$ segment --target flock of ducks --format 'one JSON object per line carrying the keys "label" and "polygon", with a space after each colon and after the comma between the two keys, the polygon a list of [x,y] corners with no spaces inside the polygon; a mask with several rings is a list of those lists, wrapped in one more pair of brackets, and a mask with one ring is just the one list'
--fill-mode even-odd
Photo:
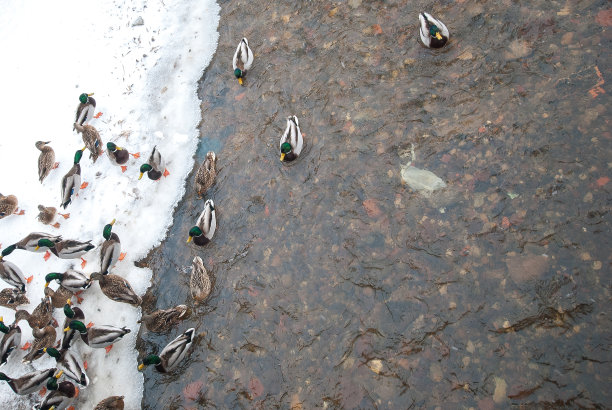
{"label": "flock of ducks", "polygon": [[[104,295],[114,301],[139,306],[142,301],[125,278],[109,272],[122,257],[120,239],[113,230],[114,220],[104,227],[102,234],[104,240],[100,248],[100,269],[88,277],[72,268],[62,273],[53,271],[45,276],[45,297],[32,313],[17,309],[20,305],[29,303],[24,290],[33,277],[25,278],[20,268],[4,258],[18,249],[34,252],[46,251],[45,260],[52,254],[63,259],[82,259],[82,268],[86,262],[82,256],[96,247],[90,241],[64,240],[61,236],[36,232],[5,248],[0,256],[0,278],[13,287],[0,291],[0,305],[16,310],[14,323],[7,326],[0,316],[0,365],[6,363],[11,354],[21,344],[21,331],[18,321],[27,320],[35,340],[24,347],[31,349],[22,361],[29,362],[48,355],[56,359],[56,368],[37,370],[12,379],[0,371],[0,380],[5,380],[16,394],[22,395],[49,390],[36,408],[61,410],[68,407],[79,394],[79,389],[89,385],[86,368],[79,354],[70,348],[74,341],[79,339],[92,348],[105,348],[109,351],[113,344],[129,333],[130,329],[106,325],[85,324],[85,314],[80,308],[73,306],[72,297],[82,300],[79,295],[97,280]],[[95,114],[96,103],[91,94],[82,93],[79,98],[73,129],[81,134],[85,146],[75,152],[73,166],[62,179],[60,206],[65,209],[86,185],[81,183],[80,159],[87,148],[94,163],[103,152],[100,134],[89,122],[102,114]],[[139,371],[151,364],[160,372],[171,372],[186,356],[193,342],[195,328],[190,328],[170,342],[158,355],[148,354],[139,366]],[[215,204],[212,199],[207,199],[195,225],[189,230],[187,242],[202,247],[212,241],[216,228]],[[141,320],[150,332],[164,332],[188,317],[191,311],[185,304],[143,315]],[[302,151],[304,143],[297,116],[287,117],[286,127],[279,144],[280,160],[284,162],[295,161]],[[421,40],[426,47],[435,48],[443,47],[449,39],[449,31],[441,21],[424,12],[419,15]],[[191,296],[196,304],[208,298],[212,287],[210,278],[200,257],[196,255],[193,260],[190,282]],[[195,190],[200,199],[215,182],[217,158],[215,152],[208,152],[195,177]],[[232,64],[235,76],[242,86],[255,57],[244,37],[235,51]],[[41,151],[38,162],[38,174],[40,183],[59,165],[55,161],[55,154],[48,141],[39,141],[34,145]],[[149,179],[156,180],[169,175],[158,149],[154,147],[146,163],[140,165],[139,181],[146,172]],[[109,141],[106,152],[112,164],[122,167],[123,172],[130,155],[138,159],[139,153],[133,154]],[[0,219],[13,214],[23,215],[24,211],[18,212],[18,199],[13,195],[4,196],[0,194]],[[56,208],[39,205],[38,221],[58,228],[57,215],[68,218],[69,214],[60,214]],[[61,340],[57,341],[52,309],[62,307],[65,317]],[[123,396],[111,396],[98,404],[95,409],[123,409]],[[50,282],[58,282],[57,291],[49,287]]]}

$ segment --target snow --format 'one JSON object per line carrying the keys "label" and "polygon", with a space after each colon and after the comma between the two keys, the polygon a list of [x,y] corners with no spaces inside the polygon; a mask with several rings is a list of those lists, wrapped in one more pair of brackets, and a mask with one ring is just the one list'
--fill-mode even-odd
{"label": "snow", "polygon": [[[80,260],[43,259],[43,254],[19,250],[6,257],[23,271],[25,276],[35,275],[32,283],[27,285],[27,295],[31,304],[20,307],[31,312],[43,295],[45,273],[62,272],[71,267],[89,274],[99,269],[99,249],[104,225],[117,218],[113,230],[120,238],[126,257],[110,271],[127,279],[138,294],[143,295],[150,284],[151,270],[133,265],[162,241],[172,221],[173,210],[184,193],[186,178],[193,166],[193,157],[199,140],[197,126],[201,119],[197,83],[216,50],[218,39],[219,7],[214,0],[114,1],[69,0],[62,2],[4,0],[0,5],[0,52],[3,62],[0,72],[0,110],[3,119],[0,124],[0,193],[17,195],[24,216],[13,215],[0,220],[0,242],[4,248],[33,232],[60,234],[66,239],[91,240],[98,247],[84,255],[88,265],[81,270]],[[90,321],[100,325],[126,326],[131,330],[107,355],[104,349],[91,349],[79,340],[72,343],[87,361],[90,386],[81,390],[75,408],[92,408],[101,400],[112,395],[124,395],[127,409],[140,408],[143,391],[143,375],[137,369],[137,352],[135,348],[140,308],[112,301],[104,296],[96,282],[82,295],[86,323]],[[90,183],[64,212],[70,212],[69,220],[58,216],[59,229],[37,222],[38,204],[59,207],[61,179],[72,166],[75,151],[84,146],[81,136],[71,129],[79,96],[82,92],[94,94],[101,117],[90,122],[100,132],[104,145],[110,141],[140,155],[140,159],[130,158],[125,173],[111,163],[105,153],[93,164],[86,149],[80,163],[82,181]],[[18,377],[34,369],[53,367],[56,361],[48,356],[27,365],[20,362],[26,353],[19,349],[0,370],[11,377]],[[139,166],[144,163],[156,144],[171,174],[158,181],[149,180],[146,175],[139,181]],[[34,145],[37,140],[51,141],[59,165],[40,185],[37,167],[39,152]],[[6,408],[23,408],[38,400],[38,395],[16,396],[5,382],[0,382],[0,395]],[[21,321],[22,343],[33,340],[28,323]],[[13,323],[14,311],[0,306],[5,323]],[[61,325],[65,319],[60,308],[53,315]],[[0,279],[0,288],[9,287]],[[134,25],[140,18],[144,24]]]}

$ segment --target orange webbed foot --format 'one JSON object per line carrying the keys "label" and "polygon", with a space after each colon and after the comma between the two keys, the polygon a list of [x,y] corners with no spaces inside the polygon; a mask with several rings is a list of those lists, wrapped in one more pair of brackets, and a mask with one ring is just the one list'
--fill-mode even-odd
{"label": "orange webbed foot", "polygon": [[88,186],[88,182],[83,182],[80,187],[80,189],[84,189]]}
{"label": "orange webbed foot", "polygon": [[59,325],[59,324],[55,318],[53,318],[52,321],[53,327],[57,328]]}
{"label": "orange webbed foot", "polygon": [[166,169],[165,168],[163,175],[164,177],[168,177],[166,176],[170,175],[169,171]]}
{"label": "orange webbed foot", "polygon": [[88,368],[88,362],[86,361],[84,361],[83,365],[85,370],[89,369]]}
{"label": "orange webbed foot", "polygon": [[14,212],[14,214],[19,215],[24,215],[25,213],[25,211],[24,210],[20,210],[18,213],[17,210]]}
{"label": "orange webbed foot", "polygon": [[94,326],[94,323],[93,322],[89,322],[86,327],[89,329],[90,328]]}
{"label": "orange webbed foot", "polygon": [[53,168],[51,169],[55,169],[58,168],[59,164],[59,162],[55,162]]}
{"label": "orange webbed foot", "polygon": [[124,260],[124,259],[127,254],[127,252],[124,252],[120,253],[120,255],[118,259],[119,260],[121,261]]}
{"label": "orange webbed foot", "polygon": [[123,173],[127,171],[127,166],[121,166],[122,171]]}
{"label": "orange webbed foot", "polygon": [[26,342],[28,343],[25,343],[23,347],[21,347],[21,350],[25,350],[23,351],[27,350],[31,347],[31,343],[30,342]]}
{"label": "orange webbed foot", "polygon": [[113,347],[112,343],[111,345],[105,347],[106,353],[109,353],[110,351]]}
{"label": "orange webbed foot", "polygon": [[64,216],[64,219],[68,219],[70,217],[70,213],[65,214],[59,213],[59,216],[60,214],[63,218]]}
{"label": "orange webbed foot", "polygon": [[95,116],[94,114],[94,118],[98,119],[99,118],[104,114],[102,112],[98,112]]}
{"label": "orange webbed foot", "polygon": [[33,279],[33,275],[32,275],[27,278],[26,279],[27,283],[31,283]]}
{"label": "orange webbed foot", "polygon": [[57,222],[52,225],[52,226],[58,229],[60,228],[60,224]]}
{"label": "orange webbed foot", "polygon": [[42,387],[42,388],[39,392],[40,397],[44,397],[47,392],[47,391],[46,387]]}
{"label": "orange webbed foot", "polygon": [[131,154],[135,159],[136,157],[136,159],[140,157],[140,153],[138,152],[136,153]]}
{"label": "orange webbed foot", "polygon": [[77,301],[79,304],[83,304],[82,303],[84,299],[82,297],[78,296],[75,294],[76,299],[77,297]]}
{"label": "orange webbed foot", "polygon": [[51,253],[48,251],[46,251],[45,255],[43,257],[45,261],[48,261],[49,257],[50,259]]}
{"label": "orange webbed foot", "polygon": [[87,261],[85,259],[81,258],[80,258],[82,262],[81,261],[81,265],[82,269],[84,269],[87,263]]}

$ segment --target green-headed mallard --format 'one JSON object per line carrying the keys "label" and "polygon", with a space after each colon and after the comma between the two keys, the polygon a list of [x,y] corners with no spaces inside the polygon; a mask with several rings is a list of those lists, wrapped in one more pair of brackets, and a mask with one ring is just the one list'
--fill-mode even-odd
{"label": "green-headed mallard", "polygon": [[88,328],[87,328],[83,322],[76,320],[70,322],[68,329],[64,329],[65,332],[71,329],[75,330],[79,332],[84,343],[93,348],[104,348],[110,346],[127,334],[131,332],[131,330],[124,327],[121,328],[108,325],[94,325]]}
{"label": "green-headed mallard", "polygon": [[16,249],[26,250],[32,252],[37,252],[48,251],[49,249],[48,245],[42,246],[39,245],[39,240],[46,239],[53,243],[59,243],[63,238],[59,235],[54,235],[38,232],[33,232],[28,235],[24,238],[2,251],[2,256],[6,256],[11,253]]}
{"label": "green-headed mallard", "polygon": [[76,320],[82,322],[86,319],[83,312],[79,307],[72,307],[72,303],[70,299],[67,299],[66,303],[64,306],[63,311],[66,317],[63,324],[64,332],[61,343],[61,349],[65,349],[69,348],[73,338],[76,335],[77,331],[69,327],[70,323]]}
{"label": "green-headed mallard", "polygon": [[82,138],[86,148],[90,150],[90,157],[95,164],[97,159],[102,153],[102,141],[99,133],[96,128],[90,125],[80,125],[76,123],[75,124],[76,131],[82,134]]}
{"label": "green-headed mallard", "polygon": [[449,38],[449,32],[446,26],[440,20],[436,19],[426,12],[419,13],[420,27],[419,33],[422,42],[426,47],[433,48],[441,48],[446,44]]}
{"label": "green-headed mallard", "polygon": [[25,292],[26,280],[22,272],[16,265],[9,261],[5,260],[0,257],[0,279],[13,286],[21,292]]}
{"label": "green-headed mallard", "polygon": [[0,291],[0,306],[1,306],[15,310],[18,306],[30,303],[27,297],[25,292],[15,288],[5,288]]}
{"label": "green-headed mallard", "polygon": [[83,152],[85,148],[75,151],[74,163],[72,167],[66,175],[62,178],[61,185],[61,206],[65,209],[72,201],[73,196],[76,196],[81,188],[81,169],[79,163],[82,157]]}
{"label": "green-headed mallard", "polygon": [[[0,220],[7,216],[14,214],[18,208],[18,200],[15,195],[11,195],[5,196],[0,193]],[[22,210],[18,215],[23,215],[24,211]]]}
{"label": "green-headed mallard", "polygon": [[138,179],[140,180],[145,172],[146,172],[149,179],[154,180],[159,180],[163,174],[163,176],[167,176],[170,174],[165,167],[164,162],[159,152],[155,146],[148,159],[147,163],[141,165],[140,170],[140,174]]}
{"label": "green-headed mallard", "polygon": [[131,286],[127,280],[120,276],[112,274],[102,274],[99,272],[91,274],[91,280],[98,280],[102,291],[108,298],[117,302],[126,303],[137,306],[141,304],[142,300],[133,290]]}
{"label": "green-headed mallard", "polygon": [[83,93],[79,95],[79,104],[77,107],[75,118],[75,123],[82,125],[87,124],[91,121],[94,116],[96,105],[96,100],[91,96],[95,95],[92,93]]}
{"label": "green-headed mallard", "polygon": [[42,357],[44,353],[43,349],[48,346],[51,346],[55,344],[57,338],[57,334],[55,328],[51,325],[47,325],[41,329],[35,328],[32,329],[32,334],[35,338],[31,346],[31,350],[24,357],[22,361],[25,363],[29,363]]}
{"label": "green-headed mallard", "polygon": [[140,154],[138,153],[133,154],[129,153],[127,149],[118,146],[112,142],[107,142],[107,154],[110,160],[114,165],[121,166],[122,172],[125,172],[127,169],[127,167],[122,165],[128,161],[130,154],[135,158],[139,158]]}
{"label": "green-headed mallard", "polygon": [[111,396],[99,402],[93,410],[124,410],[124,396]]}
{"label": "green-headed mallard", "polygon": [[15,323],[17,323],[21,320],[26,320],[32,329],[40,329],[48,325],[52,321],[53,317],[53,307],[50,298],[46,297],[41,299],[41,303],[35,308],[31,314],[25,310],[17,310],[15,314]]}
{"label": "green-headed mallard", "polygon": [[210,242],[212,239],[216,229],[216,215],[214,203],[210,198],[204,203],[204,209],[197,221],[196,225],[190,229],[187,243],[193,241],[197,246],[202,246]]}
{"label": "green-headed mallard", "polygon": [[74,296],[74,292],[60,285],[57,290],[53,290],[51,287],[45,286],[44,291],[44,295],[51,299],[51,303],[54,309],[57,308],[62,308],[64,305],[66,300]]}
{"label": "green-headed mallard", "polygon": [[49,377],[52,377],[56,370],[55,368],[49,368],[51,369],[37,370],[23,375],[23,376],[16,378],[10,378],[5,374],[0,372],[0,380],[6,381],[14,392],[20,395],[24,395],[36,392],[41,388],[44,387]]}
{"label": "green-headed mallard", "polygon": [[38,169],[39,181],[42,183],[45,178],[47,177],[51,170],[57,167],[57,165],[55,162],[55,154],[53,148],[47,145],[52,141],[37,141],[35,144],[36,148],[40,150],[41,152],[38,159]]}
{"label": "green-headed mallard", "polygon": [[3,335],[0,341],[0,365],[5,364],[8,358],[12,351],[20,345],[21,341],[21,330],[19,326],[15,323],[8,326],[5,325],[1,316],[0,318],[0,331]]}
{"label": "green-headed mallard", "polygon": [[163,310],[158,310],[149,314],[144,314],[139,322],[145,323],[148,330],[152,332],[163,332],[167,331],[180,322],[189,317],[190,313],[189,308],[185,305],[179,305],[175,307]]}
{"label": "green-headed mallard", "polygon": [[42,410],[63,410],[68,408],[74,401],[79,394],[79,389],[72,382],[65,380],[59,383],[57,381],[63,373],[61,370],[58,374],[47,379],[46,387],[49,391],[43,399],[35,408]]}
{"label": "green-headed mallard", "polygon": [[295,115],[287,118],[287,126],[280,140],[280,160],[289,162],[295,160],[301,153],[303,146],[303,139],[302,135],[297,117]]}
{"label": "green-headed mallard", "polygon": [[74,292],[77,292],[89,288],[91,285],[91,279],[86,277],[85,275],[73,269],[69,269],[62,273],[54,272],[50,273],[45,276],[45,280],[46,282],[45,287],[47,287],[52,280],[57,280],[61,286]]}
{"label": "green-headed mallard", "polygon": [[241,85],[243,84],[243,79],[247,72],[251,67],[253,62],[254,56],[248,44],[248,40],[244,37],[240,42],[237,48],[233,57],[233,68],[235,77],[236,77]]}
{"label": "green-headed mallard", "polygon": [[58,350],[52,347],[46,347],[41,350],[56,359],[57,367],[58,369],[63,371],[65,376],[86,388],[89,383],[89,379],[86,373],[86,369],[80,356],[75,352],[73,350],[67,349]]}
{"label": "green-headed mallard", "polygon": [[[44,258],[47,260],[52,252],[57,257],[61,259],[72,259],[81,258],[83,268],[86,262],[81,256],[93,249],[96,245],[91,244],[91,240],[86,241],[68,240],[64,240],[54,243],[47,239],[40,239],[38,242],[38,247],[47,247],[48,251]],[[38,251],[38,248],[34,249]]]}
{"label": "green-headed mallard", "polygon": [[199,168],[196,174],[195,181],[195,189],[197,194],[201,196],[214,184],[216,177],[217,173],[216,166],[216,155],[214,152],[210,151],[206,154],[206,158]]}
{"label": "green-headed mallard", "polygon": [[211,281],[209,276],[200,257],[196,255],[193,260],[192,269],[190,280],[190,287],[191,295],[195,302],[198,303],[203,301],[207,298],[211,291]]}
{"label": "green-headed mallard", "polygon": [[151,365],[155,365],[156,370],[161,373],[166,373],[173,370],[184,358],[192,344],[195,331],[195,328],[191,328],[170,342],[162,351],[159,355],[148,355],[143,359],[143,363],[138,366],[138,370],[142,370],[145,366]]}
{"label": "green-headed mallard", "polygon": [[116,220],[114,219],[103,228],[103,236],[105,240],[101,246],[100,265],[100,273],[104,275],[108,273],[109,269],[115,265],[121,256],[121,243],[117,234],[111,231]]}

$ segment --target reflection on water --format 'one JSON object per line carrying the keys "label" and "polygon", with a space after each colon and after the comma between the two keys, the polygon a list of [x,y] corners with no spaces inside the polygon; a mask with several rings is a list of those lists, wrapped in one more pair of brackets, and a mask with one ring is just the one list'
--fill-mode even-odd
{"label": "reflection on water", "polygon": [[[444,20],[451,31],[451,43],[441,51],[427,50],[418,43],[417,18],[423,2],[350,0],[346,2],[223,2],[219,49],[201,84],[203,120],[199,162],[210,148],[218,152],[219,177],[209,193],[217,205],[218,228],[213,243],[201,249],[183,244],[204,203],[193,194],[192,179],[165,243],[146,261],[156,273],[151,310],[191,302],[188,288],[191,259],[199,254],[216,281],[207,305],[197,308],[186,323],[164,335],[142,332],[142,348],[157,351],[183,329],[192,326],[205,333],[190,358],[173,374],[161,375],[148,368],[144,404],[148,408],[246,407],[406,408],[441,405],[489,408],[516,405],[594,407],[610,405],[610,366],[610,161],[609,101],[605,83],[609,71],[610,21],[600,14],[610,5],[607,1],[551,2],[484,2],[465,0],[428,4],[430,11]],[[447,187],[426,197],[401,184],[400,171],[413,142],[417,154],[414,166],[432,171],[447,183]],[[291,167],[278,161],[278,142],[288,115],[298,115],[308,147]],[[247,36],[256,56],[243,88],[231,75],[231,55],[241,37]]]}

